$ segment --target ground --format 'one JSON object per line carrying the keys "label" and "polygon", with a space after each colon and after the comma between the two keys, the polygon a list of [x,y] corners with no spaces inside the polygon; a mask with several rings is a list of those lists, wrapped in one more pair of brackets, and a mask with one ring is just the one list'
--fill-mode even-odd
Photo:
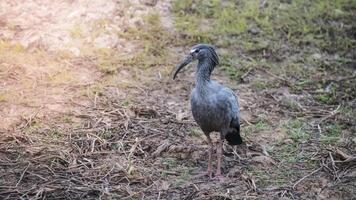
{"label": "ground", "polygon": [[[281,0],[260,1],[174,0],[101,1],[59,0],[54,2],[5,0],[0,3],[0,199],[351,199],[355,198],[356,176],[356,25],[355,20],[356,4],[354,0],[323,1]],[[192,118],[189,105],[189,94],[194,85],[195,68],[192,64],[173,81],[172,74],[174,67],[195,43],[210,43],[217,47],[221,64],[214,70],[212,78],[232,88],[239,97],[244,145],[235,147],[224,144],[223,173],[227,178],[222,182],[193,176],[207,167],[207,146],[206,138]]]}

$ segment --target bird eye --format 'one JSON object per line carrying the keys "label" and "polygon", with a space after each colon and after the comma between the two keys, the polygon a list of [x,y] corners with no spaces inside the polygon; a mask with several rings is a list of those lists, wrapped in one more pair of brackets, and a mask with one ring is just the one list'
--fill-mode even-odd
{"label": "bird eye", "polygon": [[195,49],[194,53],[195,51],[195,53],[199,53],[200,49]]}

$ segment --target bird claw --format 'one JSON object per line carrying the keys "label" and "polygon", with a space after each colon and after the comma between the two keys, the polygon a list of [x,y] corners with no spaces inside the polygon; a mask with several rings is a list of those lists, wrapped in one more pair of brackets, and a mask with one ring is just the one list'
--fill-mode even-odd
{"label": "bird claw", "polygon": [[198,178],[206,176],[209,176],[210,179],[212,179],[212,172],[210,171],[205,171],[207,172],[203,172],[193,177]]}
{"label": "bird claw", "polygon": [[199,178],[203,177],[208,176],[210,180],[217,180],[221,182],[225,182],[224,181],[226,178],[221,174],[216,174],[213,178],[213,173],[210,171],[206,171],[204,172],[203,172],[199,174],[194,176],[194,178]]}
{"label": "bird claw", "polygon": [[226,178],[224,176],[220,174],[221,175],[217,175],[212,179],[215,180],[219,180],[220,182],[224,182],[224,181]]}

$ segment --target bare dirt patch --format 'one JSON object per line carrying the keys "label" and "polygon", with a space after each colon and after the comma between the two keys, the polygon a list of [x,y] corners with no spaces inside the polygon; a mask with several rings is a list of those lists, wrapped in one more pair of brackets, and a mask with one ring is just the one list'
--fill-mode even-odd
{"label": "bare dirt patch", "polygon": [[0,58],[1,86],[0,91],[1,115],[0,129],[4,130],[13,128],[23,120],[34,120],[34,118],[44,118],[55,113],[65,113],[75,109],[75,105],[71,104],[70,101],[84,95],[87,86],[93,85],[102,76],[97,67],[98,63],[86,58],[98,50],[115,48],[120,50],[120,57],[133,51],[136,46],[118,35],[125,32],[127,28],[133,24],[142,22],[140,15],[146,12],[137,6],[133,6],[126,10],[128,2],[102,1],[83,2],[79,1],[57,1],[53,2],[39,1],[1,1],[0,6],[0,48],[1,54]]}

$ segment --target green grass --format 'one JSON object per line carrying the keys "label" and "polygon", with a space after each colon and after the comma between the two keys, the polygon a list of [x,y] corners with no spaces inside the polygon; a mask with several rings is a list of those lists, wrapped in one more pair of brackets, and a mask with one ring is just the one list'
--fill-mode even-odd
{"label": "green grass", "polygon": [[[337,28],[328,23],[328,20],[345,20],[351,23],[353,15],[348,9],[353,8],[352,0],[343,0],[331,1],[317,0],[312,2],[300,0],[292,1],[290,3],[277,1],[269,1],[264,8],[260,8],[260,0],[242,1],[225,1],[222,3],[217,0],[207,0],[209,1],[198,0],[174,1],[173,10],[176,16],[176,27],[189,37],[190,42],[209,42],[223,40],[224,36],[230,36],[229,40],[234,40],[233,36],[236,36],[236,42],[239,37],[244,37],[248,29],[253,27],[261,30],[261,34],[268,40],[260,40],[264,43],[268,42],[270,39],[274,40],[281,36],[285,37],[289,41],[298,45],[302,43],[310,42],[321,47],[342,49],[351,47],[349,46],[355,42],[345,36],[344,28]],[[256,39],[262,39],[262,37],[251,37],[246,41],[239,41],[248,43]]]}
{"label": "green grass", "polygon": [[254,177],[256,177],[256,184],[260,187],[267,187],[271,185],[274,185],[279,187],[286,186],[291,181],[290,178],[293,174],[294,173],[292,170],[280,169],[282,168],[278,169],[272,169],[274,170],[268,169],[256,169],[250,170],[250,173],[253,174]]}
{"label": "green grass", "polygon": [[183,186],[182,185],[190,180],[192,176],[192,170],[187,168],[184,168],[182,171],[180,176],[175,179],[173,185],[177,187]]}
{"label": "green grass", "polygon": [[258,91],[265,89],[269,87],[269,85],[267,81],[263,79],[254,79],[253,81],[252,79],[251,86],[251,87]]}
{"label": "green grass", "polygon": [[161,21],[159,13],[155,12],[151,12],[143,18],[144,24],[139,27],[134,27],[130,28],[126,34],[120,35],[131,40],[135,40],[139,42],[142,48],[142,50],[138,52],[132,58],[122,60],[123,64],[126,65],[138,67],[142,69],[146,69],[150,67],[164,65],[169,61],[169,43],[172,42],[174,43],[174,39],[165,28],[161,25]]}
{"label": "green grass", "polygon": [[113,74],[117,72],[117,70],[120,65],[120,59],[119,61],[116,57],[117,52],[112,49],[108,48],[98,48],[93,50],[95,51],[93,52],[96,58],[97,68],[102,72],[108,74]]}
{"label": "green grass", "polygon": [[[211,43],[221,48],[226,48],[230,51],[221,55],[221,68],[233,79],[237,79],[250,68],[263,67],[282,78],[290,80],[294,91],[299,92],[305,89],[317,90],[316,85],[320,84],[321,89],[328,84],[321,81],[326,73],[335,73],[335,75],[345,76],[351,72],[345,65],[350,65],[345,57],[351,51],[356,48],[356,41],[353,36],[354,19],[356,16],[354,0],[343,0],[327,1],[323,0],[307,1],[300,0],[292,1],[282,1],[272,0],[267,2],[264,7],[260,7],[261,0],[237,1],[227,0],[222,2],[217,0],[183,0],[181,1],[174,1],[172,9],[175,17],[175,26],[182,38],[177,41],[178,45],[190,46],[196,43]],[[343,94],[347,94],[347,99],[356,98],[356,91],[352,85],[355,81],[350,81],[345,88],[337,85],[333,94],[318,94],[314,97],[323,104],[332,104],[342,98]],[[251,85],[257,90],[262,90],[266,87],[279,87],[271,80],[265,81],[257,80]],[[339,59],[328,60],[334,53],[338,53]],[[320,54],[320,59],[313,59],[315,53]]]}
{"label": "green grass", "polygon": [[190,136],[193,137],[199,138],[202,137],[203,133],[202,132],[199,128],[191,128],[190,132]]}
{"label": "green grass", "polygon": [[176,158],[166,157],[168,158],[161,158],[161,162],[163,166],[164,165],[166,169],[170,169],[175,168],[178,166],[178,162]]}
{"label": "green grass", "polygon": [[312,138],[312,133],[307,130],[308,126],[303,120],[297,119],[293,119],[291,120],[287,120],[280,123],[280,128],[284,130],[289,140],[288,142],[284,141],[280,141],[273,150],[272,153],[276,158],[282,162],[291,163],[303,163],[307,166],[311,167],[316,163],[310,159],[312,153],[308,149],[304,147]]}
{"label": "green grass", "polygon": [[297,143],[304,143],[308,141],[311,137],[311,133],[306,130],[307,124],[301,120],[297,119],[293,119],[295,120],[290,120],[286,121],[281,124],[281,128],[285,130],[290,139]]}
{"label": "green grass", "polygon": [[352,109],[352,107],[346,106],[342,107],[341,106],[340,113],[342,113],[345,118],[351,121],[352,120],[356,119],[356,110]]}
{"label": "green grass", "polygon": [[258,134],[258,132],[266,130],[269,130],[270,128],[270,126],[263,120],[261,120],[255,124],[251,125],[247,127],[246,128],[244,131],[246,134],[247,135],[254,134]]}
{"label": "green grass", "polygon": [[343,127],[344,126],[342,126],[338,124],[328,124],[325,128],[325,132],[323,133],[322,134],[320,139],[321,143],[326,144],[334,144],[339,140],[340,140]]}
{"label": "green grass", "polygon": [[68,115],[63,115],[60,120],[64,123],[69,123],[67,124],[73,123],[73,121],[72,116]]}
{"label": "green grass", "polygon": [[251,68],[255,67],[256,66],[256,62],[250,60],[244,59],[238,59],[230,54],[227,53],[225,54],[220,55],[220,67],[228,74],[231,79],[236,79],[240,77],[244,74]]}

